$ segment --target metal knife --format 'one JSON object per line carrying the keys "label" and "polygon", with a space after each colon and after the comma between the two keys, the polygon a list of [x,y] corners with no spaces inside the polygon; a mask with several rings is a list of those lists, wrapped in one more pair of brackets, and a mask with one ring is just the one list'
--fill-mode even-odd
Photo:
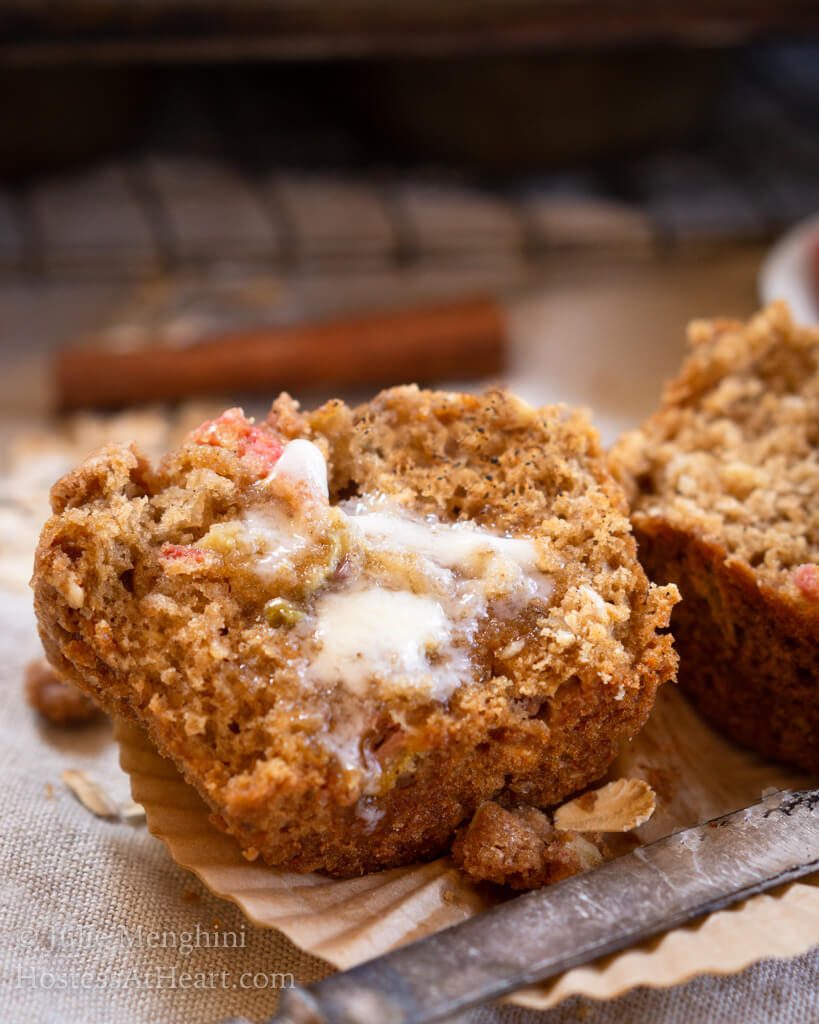
{"label": "metal knife", "polygon": [[466,921],[305,988],[283,990],[278,1014],[268,1024],[432,1024],[532,983],[544,981],[570,969],[639,942],[745,898],[819,870],[819,789],[777,792],[754,805],[675,834],[553,886],[512,899]]}

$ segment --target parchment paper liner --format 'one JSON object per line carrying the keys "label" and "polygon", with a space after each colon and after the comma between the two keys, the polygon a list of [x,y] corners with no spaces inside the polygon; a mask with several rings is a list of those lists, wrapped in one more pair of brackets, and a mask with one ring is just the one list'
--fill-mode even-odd
{"label": "parchment paper liner", "polygon": [[[210,824],[205,804],[168,761],[159,756],[140,729],[131,723],[117,722],[122,767],[130,776],[134,799],[144,805],[150,831],[164,841],[176,863],[194,872],[212,892],[237,904],[253,924],[279,929],[301,948],[339,968],[347,968],[405,942],[457,922],[484,907],[486,898],[465,881],[446,859],[345,881],[287,872],[244,860],[235,841]],[[512,1002],[543,1010],[574,994],[608,1000],[636,986],[664,987],[680,984],[702,973],[732,974],[761,959],[796,956],[819,942],[819,879],[819,874],[765,894],[588,967],[572,970],[549,984],[530,988],[511,997]],[[616,763],[610,776],[644,776],[658,791],[658,809],[653,819],[637,832],[644,841],[754,802],[766,788],[802,787],[810,782],[738,749],[707,728],[672,686],[665,686],[647,728]]]}

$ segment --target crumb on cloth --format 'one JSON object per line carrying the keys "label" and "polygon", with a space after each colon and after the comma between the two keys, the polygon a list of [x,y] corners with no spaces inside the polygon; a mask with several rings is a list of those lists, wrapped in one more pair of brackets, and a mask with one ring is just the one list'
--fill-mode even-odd
{"label": "crumb on cloth", "polygon": [[44,717],[50,724],[58,726],[75,726],[88,723],[98,718],[102,713],[98,705],[90,698],[81,692],[72,684],[61,679],[43,658],[33,660],[26,666],[24,677],[24,686],[27,703]]}
{"label": "crumb on cloth", "polygon": [[111,820],[119,819],[118,807],[113,799],[100,784],[93,779],[84,771],[71,769],[62,772],[61,778],[63,782],[82,806],[96,817]]}

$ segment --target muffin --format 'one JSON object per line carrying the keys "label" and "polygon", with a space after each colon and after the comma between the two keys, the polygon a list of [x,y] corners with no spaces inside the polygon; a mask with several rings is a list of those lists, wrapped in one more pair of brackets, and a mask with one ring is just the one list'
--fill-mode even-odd
{"label": "muffin", "polygon": [[134,717],[208,802],[217,825],[236,837],[248,857],[294,869],[348,876],[439,855],[483,802],[549,807],[602,775],[624,741],[646,721],[658,685],[674,675],[675,658],[666,628],[676,591],[649,585],[636,556],[625,500],[607,469],[597,436],[582,415],[562,408],[534,409],[502,390],[476,397],[400,386],[353,410],[338,400],[306,413],[283,394],[260,425],[235,408],[195,430],[180,448],[154,467],[132,446],[106,447],[53,486],[52,517],[41,532],[33,582],[39,629],[51,664],[112,713]]}
{"label": "muffin", "polygon": [[680,683],[709,720],[732,737],[764,755],[812,772],[819,771],[819,364],[819,330],[796,327],[784,305],[775,303],[745,323],[727,320],[697,321],[689,329],[690,355],[677,378],[666,386],[660,409],[639,430],[622,438],[612,451],[611,465],[628,492],[641,560],[652,580],[677,583],[684,599],[674,611],[672,627],[680,657]]}

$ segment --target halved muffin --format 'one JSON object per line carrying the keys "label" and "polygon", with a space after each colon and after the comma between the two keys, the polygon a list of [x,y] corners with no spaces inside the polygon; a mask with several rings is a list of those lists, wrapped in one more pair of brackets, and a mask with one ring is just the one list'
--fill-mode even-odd
{"label": "halved muffin", "polygon": [[133,447],[108,447],[57,483],[51,493],[54,513],[42,532],[33,581],[40,631],[51,663],[112,712],[134,716],[213,808],[215,822],[237,838],[247,854],[276,865],[348,875],[431,857],[448,849],[454,832],[485,800],[548,807],[602,775],[624,739],[637,732],[651,709],[657,685],[674,675],[675,658],[666,628],[676,591],[650,586],[638,563],[622,493],[607,471],[596,434],[581,415],[559,408],[536,410],[502,390],[475,397],[406,387],[389,390],[355,410],[336,400],[305,414],[284,394],[259,426],[234,409],[194,431],[183,446],[154,469]]}
{"label": "halved muffin", "polygon": [[763,754],[814,772],[819,771],[819,330],[796,327],[784,304],[774,304],[745,323],[728,320],[697,321],[688,330],[692,351],[679,376],[666,387],[660,409],[638,431],[624,437],[612,451],[612,466],[628,491],[641,559],[652,580],[677,583],[684,598],[673,615],[673,629],[680,656],[680,682],[715,726]]}

